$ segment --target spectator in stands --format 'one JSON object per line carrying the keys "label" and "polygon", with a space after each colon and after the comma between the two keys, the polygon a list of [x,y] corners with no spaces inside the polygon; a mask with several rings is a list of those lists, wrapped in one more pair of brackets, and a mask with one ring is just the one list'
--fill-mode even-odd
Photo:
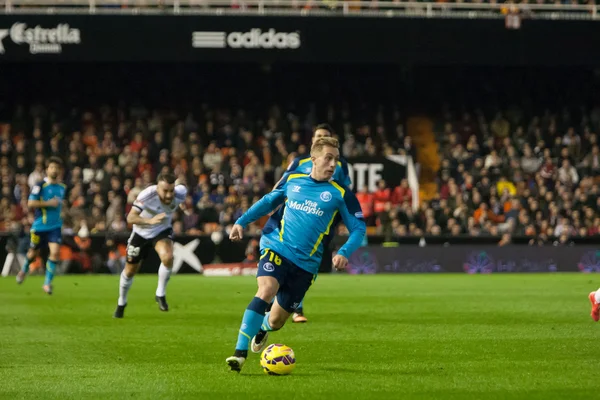
{"label": "spectator in stands", "polygon": [[209,169],[214,170],[218,163],[220,165],[222,161],[222,155],[219,150],[216,146],[216,142],[211,142],[208,147],[204,155],[203,162],[204,166]]}
{"label": "spectator in stands", "polygon": [[562,166],[558,170],[558,181],[564,185],[570,188],[577,184],[579,181],[579,176],[574,166],[573,167],[568,159],[562,159]]}
{"label": "spectator in stands", "polygon": [[523,155],[521,158],[520,166],[526,174],[531,175],[535,173],[540,169],[542,162],[539,158],[534,155],[532,150],[529,144],[525,144],[524,147]]}
{"label": "spectator in stands", "polygon": [[377,190],[374,194],[374,213],[377,215],[383,213],[385,210],[387,203],[391,202],[391,192],[386,183],[383,179],[378,181],[377,186]]}
{"label": "spectator in stands", "polygon": [[412,201],[412,192],[408,184],[408,180],[404,178],[401,180],[400,185],[395,188],[394,189],[391,195],[391,203],[396,206],[401,204],[405,202],[405,201],[410,202]]}
{"label": "spectator in stands", "polygon": [[600,154],[598,145],[594,145],[589,153],[585,156],[580,165],[580,168],[583,168],[583,173],[587,175],[596,176],[600,176]]}
{"label": "spectator in stands", "polygon": [[510,130],[510,125],[508,121],[503,117],[502,113],[498,112],[495,117],[491,124],[490,128],[493,135],[496,141],[499,142],[506,138],[508,138]]}

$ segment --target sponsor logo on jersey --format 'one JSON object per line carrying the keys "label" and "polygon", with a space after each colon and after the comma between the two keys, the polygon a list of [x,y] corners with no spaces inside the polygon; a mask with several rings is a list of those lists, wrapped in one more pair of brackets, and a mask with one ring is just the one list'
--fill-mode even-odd
{"label": "sponsor logo on jersey", "polygon": [[325,202],[327,202],[331,201],[332,197],[332,195],[329,191],[325,191],[320,194],[320,199]]}
{"label": "sponsor logo on jersey", "polygon": [[288,202],[287,207],[295,210],[302,211],[308,214],[314,214],[312,215],[323,216],[325,212],[319,208],[317,203],[313,201],[305,200],[303,204],[297,201],[293,200]]}

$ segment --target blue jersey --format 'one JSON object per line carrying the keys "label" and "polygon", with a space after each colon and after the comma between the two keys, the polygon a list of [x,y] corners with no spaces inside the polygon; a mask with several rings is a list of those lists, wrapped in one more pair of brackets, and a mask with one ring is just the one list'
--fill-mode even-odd
{"label": "blue jersey", "polygon": [[[288,167],[286,173],[298,172],[307,174],[311,173],[313,165],[312,161],[310,157],[306,158],[295,158],[292,162]],[[348,166],[346,160],[342,158],[338,162],[332,178],[336,181],[341,183],[346,186],[351,186],[351,180],[349,176]]]}
{"label": "blue jersey", "polygon": [[63,222],[61,217],[62,203],[65,196],[66,189],[66,185],[60,183],[52,184],[48,182],[42,181],[35,184],[32,190],[28,200],[47,201],[57,197],[59,200],[59,205],[54,208],[35,208],[34,214],[35,219],[31,229],[37,232],[43,232],[61,228]]}
{"label": "blue jersey", "polygon": [[313,274],[317,274],[321,261],[324,249],[332,227],[340,216],[351,233],[347,241],[337,253],[347,258],[361,246],[366,229],[361,208],[356,196],[348,187],[333,180],[327,181],[318,181],[306,174],[296,173],[292,174],[286,173],[276,188],[251,207],[236,223],[244,227],[275,209],[280,205],[285,205],[272,215],[263,230],[260,246],[262,250],[269,249],[281,255],[299,267]]}

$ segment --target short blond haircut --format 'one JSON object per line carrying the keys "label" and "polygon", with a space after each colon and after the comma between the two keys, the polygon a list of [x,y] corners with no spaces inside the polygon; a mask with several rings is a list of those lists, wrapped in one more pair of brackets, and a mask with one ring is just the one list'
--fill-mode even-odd
{"label": "short blond haircut", "polygon": [[321,153],[324,147],[332,147],[338,149],[339,149],[339,142],[336,138],[330,137],[322,137],[318,139],[312,144],[311,151],[311,156],[315,156]]}

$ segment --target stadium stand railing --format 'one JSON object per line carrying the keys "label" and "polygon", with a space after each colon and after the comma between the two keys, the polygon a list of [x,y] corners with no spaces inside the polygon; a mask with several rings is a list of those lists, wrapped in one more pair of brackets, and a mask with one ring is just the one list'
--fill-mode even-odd
{"label": "stadium stand railing", "polygon": [[40,12],[45,14],[62,13],[123,14],[150,14],[154,13],[230,15],[235,14],[252,15],[353,16],[435,18],[501,19],[512,14],[519,14],[524,17],[531,17],[537,19],[598,20],[597,5],[593,3],[585,4],[528,3],[524,2],[517,4],[511,1],[495,3],[412,2],[350,1],[320,0],[1,0],[0,5],[0,13],[11,14]]}

